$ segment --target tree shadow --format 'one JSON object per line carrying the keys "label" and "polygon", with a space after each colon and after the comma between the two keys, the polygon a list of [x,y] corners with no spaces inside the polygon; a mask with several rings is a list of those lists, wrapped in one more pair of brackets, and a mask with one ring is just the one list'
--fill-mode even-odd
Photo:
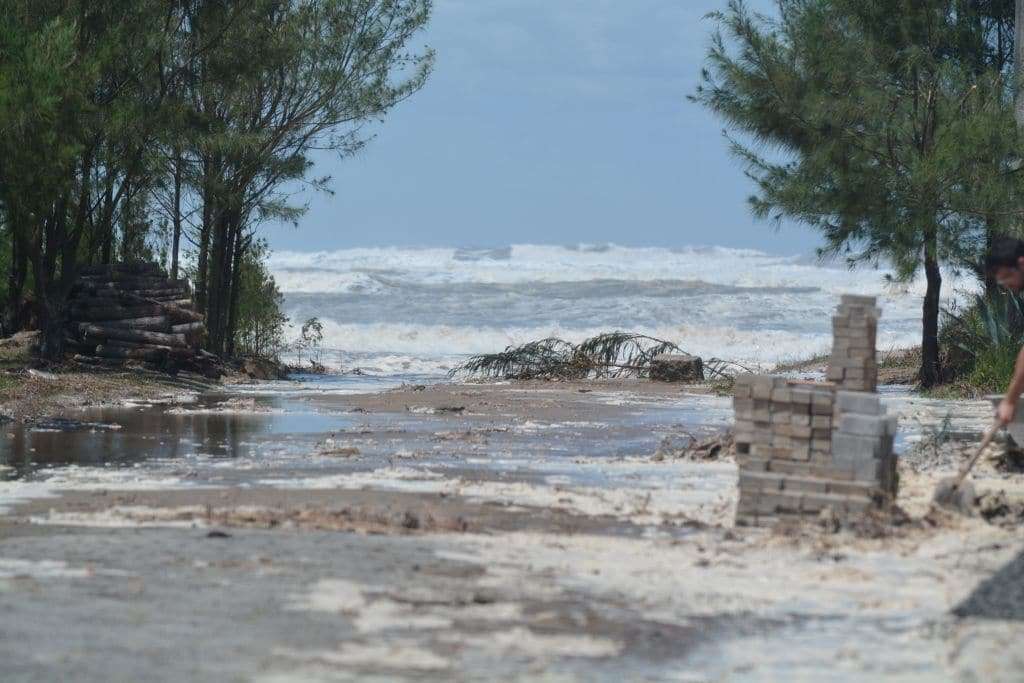
{"label": "tree shadow", "polygon": [[969,596],[951,611],[958,617],[971,617],[989,619],[1024,621],[1024,550],[993,575],[979,584]]}

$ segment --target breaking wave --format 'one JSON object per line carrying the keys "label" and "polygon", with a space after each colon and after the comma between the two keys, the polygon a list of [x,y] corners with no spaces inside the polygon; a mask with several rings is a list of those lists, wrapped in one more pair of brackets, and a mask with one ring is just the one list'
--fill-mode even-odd
{"label": "breaking wave", "polygon": [[[497,351],[509,345],[554,335],[574,341],[612,329],[635,331],[671,340],[693,353],[765,366],[825,351],[829,345],[831,312],[843,292],[878,296],[883,309],[879,344],[884,349],[913,345],[918,340],[922,281],[898,286],[887,283],[885,269],[852,270],[818,263],[804,256],[778,256],[757,251],[711,247],[678,248],[626,247],[608,244],[574,246],[517,245],[496,249],[384,247],[320,252],[280,252],[273,255],[269,265],[286,298],[286,312],[295,324],[315,315],[325,323],[325,361],[333,366],[391,375],[438,375],[469,354]],[[946,297],[962,283],[947,278]]]}

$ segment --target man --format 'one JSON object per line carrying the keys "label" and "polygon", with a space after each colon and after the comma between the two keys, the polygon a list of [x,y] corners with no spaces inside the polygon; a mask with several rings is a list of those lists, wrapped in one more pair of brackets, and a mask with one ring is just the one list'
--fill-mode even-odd
{"label": "man", "polygon": [[[986,266],[998,285],[1016,293],[1024,291],[1024,240],[1008,237],[1000,237],[995,239],[986,258]],[[1004,398],[997,409],[996,417],[1003,426],[1013,421],[1021,395],[1024,391],[1024,348],[1017,357],[1013,376]]]}

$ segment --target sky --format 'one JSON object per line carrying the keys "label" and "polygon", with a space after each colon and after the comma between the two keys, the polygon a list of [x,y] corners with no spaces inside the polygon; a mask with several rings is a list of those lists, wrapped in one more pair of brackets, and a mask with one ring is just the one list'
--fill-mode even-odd
{"label": "sky", "polygon": [[[326,152],[316,157],[316,175],[331,174],[334,195],[307,192],[294,198],[310,207],[298,227],[272,224],[265,233],[274,249],[310,251],[387,245],[485,247],[525,244],[615,243],[624,245],[677,247],[716,245],[790,254],[811,252],[819,240],[804,226],[786,225],[781,230],[751,217],[746,200],[754,189],[722,138],[723,124],[686,97],[696,88],[714,24],[704,15],[727,4],[724,0],[435,0],[434,15],[421,41],[437,51],[436,69],[424,89],[392,112],[358,156],[343,159]],[[774,0],[747,0],[750,8],[770,13]]]}

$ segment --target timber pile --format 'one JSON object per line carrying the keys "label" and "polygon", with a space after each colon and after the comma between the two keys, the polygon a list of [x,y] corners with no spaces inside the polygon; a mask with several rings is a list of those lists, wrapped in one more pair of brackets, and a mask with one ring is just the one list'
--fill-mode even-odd
{"label": "timber pile", "polygon": [[122,366],[127,361],[139,361],[165,370],[190,369],[208,376],[222,375],[219,358],[199,348],[205,332],[202,315],[195,311],[189,286],[185,280],[172,280],[154,263],[142,262],[83,267],[71,295],[69,315],[69,343],[79,351],[76,361]]}

